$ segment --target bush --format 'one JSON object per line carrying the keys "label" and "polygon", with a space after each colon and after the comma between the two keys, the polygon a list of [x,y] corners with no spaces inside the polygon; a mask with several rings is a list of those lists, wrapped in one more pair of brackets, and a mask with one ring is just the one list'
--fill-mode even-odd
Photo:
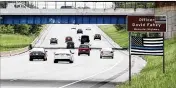
{"label": "bush", "polygon": [[24,24],[20,24],[18,25],[0,25],[0,33],[3,34],[14,34],[29,35],[34,35],[32,34],[38,35],[42,29],[42,25],[32,25]]}
{"label": "bush", "polygon": [[26,24],[19,24],[21,25],[16,25],[14,26],[15,30],[15,33],[18,33],[24,35],[29,35],[29,31],[31,26]]}
{"label": "bush", "polygon": [[1,25],[0,28],[0,33],[4,33],[9,34],[9,33],[13,34],[14,33],[14,29],[13,26],[9,25]]}

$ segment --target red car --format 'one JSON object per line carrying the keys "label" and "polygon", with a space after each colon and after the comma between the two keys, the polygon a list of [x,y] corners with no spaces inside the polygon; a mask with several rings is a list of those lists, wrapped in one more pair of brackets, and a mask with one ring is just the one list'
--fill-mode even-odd
{"label": "red car", "polygon": [[85,44],[81,44],[79,47],[78,52],[78,56],[80,56],[80,54],[88,54],[86,55],[90,56],[90,52],[91,48],[90,49],[89,45]]}
{"label": "red car", "polygon": [[72,37],[70,36],[68,36],[65,38],[65,42],[72,41]]}

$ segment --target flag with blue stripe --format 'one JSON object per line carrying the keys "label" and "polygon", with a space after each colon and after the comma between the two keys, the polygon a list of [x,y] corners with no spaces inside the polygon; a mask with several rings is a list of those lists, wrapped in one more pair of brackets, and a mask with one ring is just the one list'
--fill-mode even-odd
{"label": "flag with blue stripe", "polygon": [[163,45],[164,41],[163,43],[164,39],[162,37],[154,38],[150,37],[148,38],[144,37],[140,37],[132,36],[131,39],[131,55],[163,55],[163,47],[164,49]]}

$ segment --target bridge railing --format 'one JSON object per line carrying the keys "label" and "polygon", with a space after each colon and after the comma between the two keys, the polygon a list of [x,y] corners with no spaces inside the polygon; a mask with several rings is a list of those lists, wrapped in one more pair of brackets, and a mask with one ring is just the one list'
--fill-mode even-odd
{"label": "bridge railing", "polygon": [[107,10],[101,9],[0,9],[0,14],[3,15],[12,15],[10,14],[17,15],[21,15],[19,14],[26,15],[124,15],[139,14],[154,14],[154,9],[151,8],[147,9],[138,8],[134,10],[135,9],[130,8],[132,9],[127,9],[119,8],[115,10],[113,9],[105,9]]}

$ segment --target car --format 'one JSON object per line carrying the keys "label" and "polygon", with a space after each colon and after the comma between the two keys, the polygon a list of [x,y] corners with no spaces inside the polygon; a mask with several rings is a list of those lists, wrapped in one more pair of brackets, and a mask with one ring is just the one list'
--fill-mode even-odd
{"label": "car", "polygon": [[51,38],[50,40],[50,44],[57,44],[58,43],[58,39],[56,38]]}
{"label": "car", "polygon": [[91,30],[91,28],[89,27],[87,28],[85,29],[87,30]]}
{"label": "car", "polygon": [[88,35],[82,35],[81,38],[81,44],[88,43],[90,42],[89,37]]}
{"label": "car", "polygon": [[111,57],[113,60],[114,54],[114,50],[113,52],[112,48],[102,48],[100,52],[100,58],[107,57]]}
{"label": "car", "polygon": [[101,35],[99,34],[95,34],[94,36],[94,40],[97,39],[101,40]]}
{"label": "car", "polygon": [[32,61],[35,59],[42,59],[44,61],[48,60],[47,59],[47,51],[43,48],[33,48],[33,49],[28,52],[30,52],[29,56],[29,60]]}
{"label": "car", "polygon": [[73,41],[68,41],[67,44],[66,48],[69,49],[74,49],[75,48],[74,43]]}
{"label": "car", "polygon": [[63,51],[58,51],[54,52],[54,63],[58,63],[60,61],[66,61],[70,63],[73,63],[74,62],[74,58],[72,54],[75,54],[70,50],[61,50]]}
{"label": "car", "polygon": [[79,47],[78,52],[78,56],[80,56],[82,54],[88,54],[86,55],[90,56],[90,52],[91,48],[90,49],[89,45],[85,44],[81,44]]}
{"label": "car", "polygon": [[72,37],[70,36],[68,36],[65,38],[65,42],[72,41]]}
{"label": "car", "polygon": [[83,34],[83,30],[82,29],[78,29],[77,32],[77,34]]}

